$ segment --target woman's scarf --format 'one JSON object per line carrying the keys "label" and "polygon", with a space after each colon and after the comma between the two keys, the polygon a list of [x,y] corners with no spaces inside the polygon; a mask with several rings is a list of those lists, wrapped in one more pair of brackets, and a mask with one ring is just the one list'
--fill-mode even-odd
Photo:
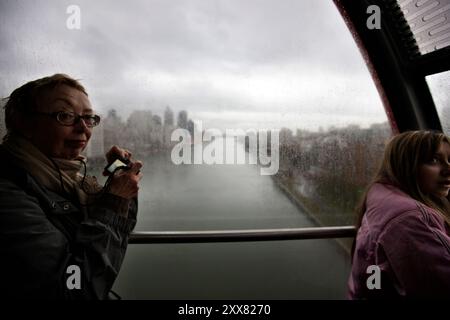
{"label": "woman's scarf", "polygon": [[[81,188],[81,183],[84,177],[79,173],[86,159],[84,156],[80,155],[76,158],[72,160],[57,158],[49,158],[27,139],[16,134],[9,134],[4,140],[2,144],[9,153],[14,157],[18,164],[32,175],[36,180],[47,188],[61,195],[68,193],[72,198],[76,198],[80,204],[85,205],[90,201],[90,194],[100,191],[101,187],[97,182],[95,178],[87,176],[83,184],[83,188]],[[87,190],[88,194],[83,190]]]}

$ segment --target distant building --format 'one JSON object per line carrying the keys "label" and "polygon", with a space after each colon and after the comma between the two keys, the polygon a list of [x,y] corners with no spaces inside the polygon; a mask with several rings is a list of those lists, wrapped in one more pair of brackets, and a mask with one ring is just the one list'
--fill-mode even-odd
{"label": "distant building", "polygon": [[163,130],[163,146],[166,148],[170,148],[174,143],[178,143],[176,142],[172,142],[171,139],[172,132],[177,128],[173,125],[164,125]]}
{"label": "distant building", "polygon": [[101,120],[103,126],[104,148],[107,149],[114,145],[123,146],[123,142],[125,142],[126,138],[124,134],[125,126],[121,118],[117,114],[116,109],[111,109],[106,117]]}
{"label": "distant building", "polygon": [[157,115],[153,115],[152,120],[152,122],[150,132],[150,141],[152,145],[159,148],[163,145],[164,136],[163,135],[163,130],[162,121],[161,117]]}
{"label": "distant building", "polygon": [[194,137],[195,124],[194,123],[191,119],[189,119],[187,125],[187,129],[189,132],[192,138],[193,137]]}
{"label": "distant building", "polygon": [[172,110],[171,110],[169,106],[167,106],[164,112],[164,126],[173,126],[174,124],[174,114]]}
{"label": "distant building", "polygon": [[102,120],[99,125],[94,128],[93,127],[92,135],[87,147],[86,148],[85,153],[88,158],[98,158],[103,157],[105,156],[104,135],[104,130]]}
{"label": "distant building", "polygon": [[183,110],[181,111],[180,111],[178,115],[177,124],[179,128],[188,129],[188,118],[187,111]]}
{"label": "distant building", "polygon": [[151,138],[152,134],[153,120],[153,113],[149,110],[136,110],[132,112],[127,120],[127,136],[129,140],[129,145],[134,151],[141,150],[145,150],[150,148],[152,143]]}

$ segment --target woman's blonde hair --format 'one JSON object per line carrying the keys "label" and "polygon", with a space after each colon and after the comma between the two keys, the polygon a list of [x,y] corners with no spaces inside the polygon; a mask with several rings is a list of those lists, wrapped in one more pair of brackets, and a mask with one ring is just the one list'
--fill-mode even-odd
{"label": "woman's blonde hair", "polygon": [[357,209],[357,220],[356,225],[358,229],[361,224],[362,219],[366,209],[365,203],[368,191],[374,183],[390,184],[398,188],[416,200],[436,210],[445,220],[450,227],[450,208],[449,201],[445,198],[438,198],[434,196],[424,194],[420,187],[418,179],[420,165],[424,164],[432,159],[442,143],[448,143],[450,146],[450,138],[441,132],[427,131],[409,131],[394,136],[388,143],[385,149],[384,156],[381,164],[374,179],[365,192]]}
{"label": "woman's blonde hair", "polygon": [[76,80],[65,74],[54,74],[54,75],[34,80],[29,82],[14,90],[8,98],[6,98],[7,101],[4,107],[5,111],[5,124],[9,135],[12,132],[17,130],[17,121],[19,121],[30,114],[30,112],[37,110],[37,103],[38,99],[43,92],[53,89],[60,85],[67,85],[80,91],[87,95],[85,88]]}

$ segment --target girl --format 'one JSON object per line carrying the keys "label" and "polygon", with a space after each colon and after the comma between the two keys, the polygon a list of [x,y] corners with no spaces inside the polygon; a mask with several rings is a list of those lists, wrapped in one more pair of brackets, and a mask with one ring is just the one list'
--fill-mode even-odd
{"label": "girl", "polygon": [[450,298],[450,205],[447,198],[450,190],[450,139],[442,133],[423,131],[412,131],[400,134],[391,139],[386,148],[383,161],[373,182],[369,187],[358,210],[357,234],[352,253],[353,261],[349,284],[349,299],[383,298]]}

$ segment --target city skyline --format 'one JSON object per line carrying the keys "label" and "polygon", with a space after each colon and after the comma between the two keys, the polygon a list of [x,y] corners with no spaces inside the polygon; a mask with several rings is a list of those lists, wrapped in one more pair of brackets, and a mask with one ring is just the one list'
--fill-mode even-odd
{"label": "city skyline", "polygon": [[207,127],[228,128],[263,128],[300,127],[308,130],[353,124],[369,127],[371,123],[384,121],[386,116],[378,94],[362,57],[339,12],[331,1],[286,1],[281,4],[274,0],[257,1],[213,1],[135,1],[128,3],[99,1],[94,2],[80,1],[81,29],[72,31],[66,27],[68,1],[42,1],[38,2],[2,1],[0,5],[0,42],[4,49],[0,54],[0,96],[7,96],[15,88],[31,80],[62,71],[80,80],[88,91],[93,107],[103,114],[113,107],[124,119],[134,110],[150,109],[160,113],[169,104],[173,110],[190,110],[191,118],[203,121]]}

